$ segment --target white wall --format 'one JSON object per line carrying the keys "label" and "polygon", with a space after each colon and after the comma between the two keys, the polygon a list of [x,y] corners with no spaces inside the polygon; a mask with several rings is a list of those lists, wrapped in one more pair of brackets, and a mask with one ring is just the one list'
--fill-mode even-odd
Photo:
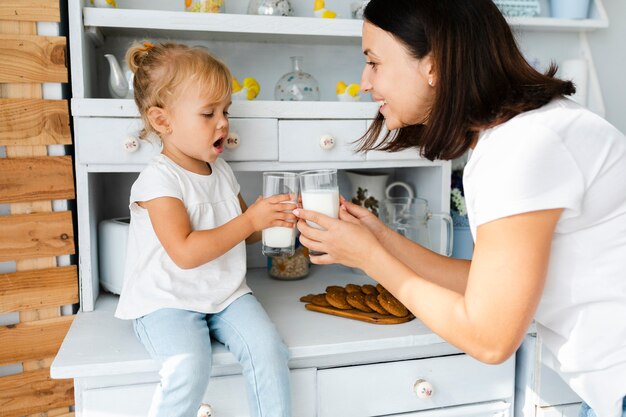
{"label": "white wall", "polygon": [[606,119],[614,125],[622,132],[626,134],[626,0],[604,0],[603,2],[608,15],[609,23],[608,29],[600,29],[589,33],[589,40],[600,83],[606,109]]}

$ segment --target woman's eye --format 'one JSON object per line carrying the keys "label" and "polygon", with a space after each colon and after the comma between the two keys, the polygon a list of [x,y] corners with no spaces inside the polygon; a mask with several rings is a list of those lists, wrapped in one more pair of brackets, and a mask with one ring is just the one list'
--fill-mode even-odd
{"label": "woman's eye", "polygon": [[374,69],[375,69],[378,64],[374,62],[370,61],[367,61],[366,64],[367,65],[371,66],[373,70]]}

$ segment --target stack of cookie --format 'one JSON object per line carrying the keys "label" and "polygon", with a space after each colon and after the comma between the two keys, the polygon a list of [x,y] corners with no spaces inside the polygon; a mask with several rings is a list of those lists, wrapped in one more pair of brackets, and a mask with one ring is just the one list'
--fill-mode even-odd
{"label": "stack of cookie", "polygon": [[321,294],[311,294],[301,297],[300,301],[307,303],[306,308],[311,310],[377,323],[398,323],[407,321],[413,318],[407,308],[380,284],[374,286],[368,284],[364,285],[348,284],[344,287],[332,285],[326,288],[326,292]]}

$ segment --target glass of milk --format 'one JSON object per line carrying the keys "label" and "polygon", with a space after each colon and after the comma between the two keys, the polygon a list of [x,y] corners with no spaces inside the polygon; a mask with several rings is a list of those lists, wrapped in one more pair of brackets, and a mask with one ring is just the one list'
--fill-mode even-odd
{"label": "glass of milk", "polygon": [[[296,228],[278,227],[270,227],[262,231],[262,253],[266,256],[290,256],[294,255],[295,247]],[[288,203],[297,204],[298,200],[298,186],[299,188],[298,174],[289,172],[263,172],[263,197],[265,198],[280,194],[289,194],[291,199],[283,203]]]}
{"label": "glass of milk", "polygon": [[[333,218],[337,218],[339,209],[339,194],[337,180],[337,169],[326,169],[322,170],[307,171],[300,173],[300,183],[302,199],[302,207],[307,210],[315,211]],[[323,228],[314,222],[306,221],[311,226],[323,230]],[[309,252],[313,255],[320,255],[324,253],[314,251]]]}

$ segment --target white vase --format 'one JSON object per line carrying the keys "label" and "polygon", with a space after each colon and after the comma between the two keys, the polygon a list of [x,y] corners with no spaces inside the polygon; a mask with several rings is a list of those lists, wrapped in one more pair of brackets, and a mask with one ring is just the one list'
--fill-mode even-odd
{"label": "white vase", "polygon": [[588,18],[590,4],[590,0],[551,0],[550,7],[551,5],[551,16],[555,18],[576,19],[584,19]]}

